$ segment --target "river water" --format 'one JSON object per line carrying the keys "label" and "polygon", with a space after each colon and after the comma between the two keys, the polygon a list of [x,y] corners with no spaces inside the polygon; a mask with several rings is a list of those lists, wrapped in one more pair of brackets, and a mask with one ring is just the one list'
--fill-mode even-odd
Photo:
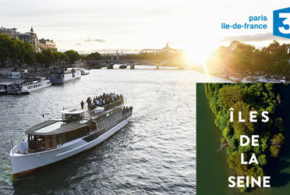
{"label": "river water", "polygon": [[[61,86],[54,86],[23,96],[0,96],[0,194],[31,194],[35,193],[78,194],[195,194],[195,144],[195,103],[196,99],[195,88],[195,82],[219,81],[217,77],[211,77],[192,71],[170,70],[102,70],[92,70],[90,75],[85,76],[78,80],[67,83]],[[95,96],[104,92],[115,92],[123,94],[128,105],[134,105],[132,122],[104,143],[93,149],[36,172],[26,177],[16,181],[12,181],[9,154],[12,145],[26,138],[24,131],[33,125],[45,120],[59,118],[61,110],[65,107],[78,104],[89,96]]]}

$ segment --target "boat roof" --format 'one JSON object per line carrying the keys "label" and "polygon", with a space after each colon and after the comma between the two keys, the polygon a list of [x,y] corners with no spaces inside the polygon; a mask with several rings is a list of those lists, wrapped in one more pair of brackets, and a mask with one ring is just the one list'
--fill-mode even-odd
{"label": "boat roof", "polygon": [[44,136],[61,134],[76,130],[80,128],[88,126],[88,121],[86,120],[70,122],[71,123],[64,123],[63,121],[59,120],[49,120],[40,123],[28,129],[25,133],[31,135],[40,135]]}
{"label": "boat roof", "polygon": [[85,110],[79,109],[67,109],[60,112],[63,114],[81,114],[85,112]]}
{"label": "boat roof", "polygon": [[0,83],[0,85],[10,85],[14,83],[2,82],[4,83]]}
{"label": "boat roof", "polygon": [[0,82],[0,85],[10,85],[15,84],[15,83],[11,81],[7,81],[5,82]]}

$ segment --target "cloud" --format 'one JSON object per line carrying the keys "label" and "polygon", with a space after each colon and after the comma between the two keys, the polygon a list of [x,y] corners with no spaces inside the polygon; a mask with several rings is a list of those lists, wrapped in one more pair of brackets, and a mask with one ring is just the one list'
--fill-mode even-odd
{"label": "cloud", "polygon": [[88,43],[94,43],[92,42],[102,43],[107,42],[103,39],[92,39],[88,38],[90,39],[83,40],[75,43],[76,46],[83,46],[87,44]]}
{"label": "cloud", "polygon": [[287,40],[287,39],[280,37],[273,36],[272,33],[265,33],[261,34],[247,35],[231,36],[224,37],[222,41],[232,41],[234,40],[247,42],[254,41],[259,42],[263,41],[276,40]]}
{"label": "cloud", "polygon": [[107,41],[103,39],[102,39],[86,39],[85,42],[94,42],[103,43]]}

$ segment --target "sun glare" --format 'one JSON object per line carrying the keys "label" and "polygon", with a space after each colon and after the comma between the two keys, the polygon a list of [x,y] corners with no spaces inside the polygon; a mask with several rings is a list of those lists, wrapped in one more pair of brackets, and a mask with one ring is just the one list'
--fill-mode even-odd
{"label": "sun glare", "polygon": [[189,66],[202,66],[205,73],[207,73],[206,62],[206,61],[209,56],[218,46],[218,40],[220,39],[213,37],[208,37],[208,35],[204,34],[200,34],[196,32],[195,31],[194,36],[188,37],[185,40],[184,48],[183,50],[185,63]]}
{"label": "sun glare", "polygon": [[[171,20],[169,26],[171,27],[167,34],[171,38],[179,40],[177,46],[183,50],[184,58],[185,63],[189,66],[201,66],[205,67],[206,60],[210,53],[217,49],[219,44],[220,44],[221,36],[215,32],[212,31],[212,26],[216,26],[215,21],[212,20],[210,16],[202,16],[194,14],[188,14],[190,15],[183,16],[183,20],[179,19]],[[186,29],[186,31],[182,31],[181,29]],[[176,28],[172,28],[173,25]]]}

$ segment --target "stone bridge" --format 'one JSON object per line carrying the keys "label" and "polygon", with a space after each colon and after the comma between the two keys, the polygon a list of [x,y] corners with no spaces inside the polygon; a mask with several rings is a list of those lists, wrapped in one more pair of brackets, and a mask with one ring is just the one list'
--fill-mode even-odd
{"label": "stone bridge", "polygon": [[154,66],[158,69],[160,66],[173,67],[177,67],[181,68],[182,66],[179,64],[171,60],[125,60],[114,59],[110,60],[86,60],[87,65],[88,65],[92,68],[98,68],[105,67],[110,68],[112,69],[115,64],[122,65],[130,66],[130,69],[134,69],[135,67],[136,66],[141,65],[145,65]]}

